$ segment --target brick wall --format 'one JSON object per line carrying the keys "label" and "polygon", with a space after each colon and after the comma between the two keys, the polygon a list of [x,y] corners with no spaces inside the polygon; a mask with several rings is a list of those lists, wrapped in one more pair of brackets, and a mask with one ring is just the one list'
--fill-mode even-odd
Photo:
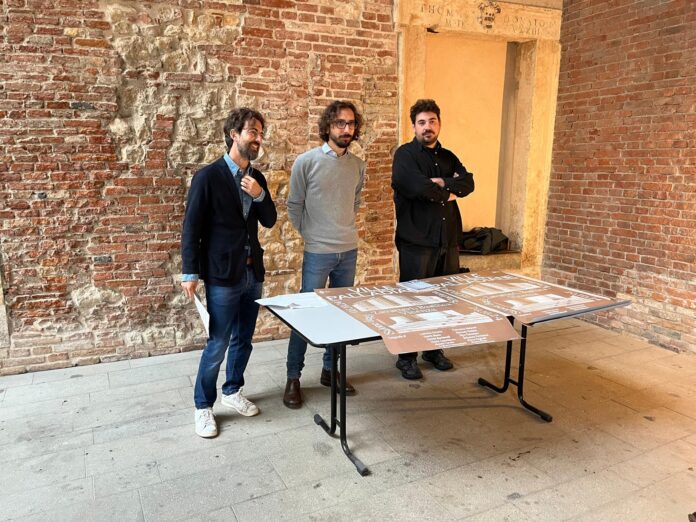
{"label": "brick wall", "polygon": [[611,296],[629,297],[633,302],[631,307],[587,319],[626,331],[672,350],[696,350],[696,1],[651,2],[628,0],[612,2],[565,0],[562,29],[562,57],[543,273],[546,279]]}
{"label": "brick wall", "polygon": [[[350,1],[339,4],[316,1],[285,0],[130,2],[63,0],[0,0],[0,266],[10,332],[9,343],[0,344],[0,375],[200,348],[204,338],[192,305],[184,300],[174,277],[180,272],[179,240],[186,190],[194,171],[223,153],[222,122],[230,108],[241,105],[255,106],[267,116],[269,126],[260,167],[265,171],[281,215],[277,226],[263,234],[269,272],[265,290],[268,296],[299,289],[302,243],[286,218],[285,201],[290,167],[296,155],[318,144],[316,125],[320,111],[332,99],[345,98],[355,101],[366,117],[367,127],[355,152],[367,160],[368,171],[360,219],[360,282],[393,281],[390,151],[397,143],[397,48],[391,0]],[[258,340],[287,335],[278,322],[262,312],[257,331]]]}

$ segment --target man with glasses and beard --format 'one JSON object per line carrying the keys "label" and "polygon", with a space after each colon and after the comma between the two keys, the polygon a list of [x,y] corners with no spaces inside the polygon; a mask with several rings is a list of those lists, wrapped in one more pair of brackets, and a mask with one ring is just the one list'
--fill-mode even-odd
{"label": "man with glasses and beard", "polygon": [[[319,135],[324,144],[300,155],[293,164],[287,206],[289,218],[304,240],[304,249],[301,292],[309,292],[326,286],[327,279],[331,288],[353,286],[356,269],[358,236],[356,225],[356,216],[359,206],[365,171],[365,163],[348,150],[350,143],[359,138],[363,120],[353,103],[345,101],[334,101],[324,111],[319,122]],[[289,408],[301,408],[303,400],[300,387],[300,379],[308,344],[293,332],[289,340],[287,362],[287,379],[283,402]],[[320,384],[331,387],[331,358],[328,348],[323,355],[323,367],[320,378]],[[346,382],[346,392],[354,395],[355,389]]]}
{"label": "man with glasses and beard", "polygon": [[242,395],[245,368],[252,350],[251,340],[255,329],[259,306],[255,301],[260,298],[264,276],[263,252],[258,239],[258,223],[269,229],[276,223],[277,215],[264,175],[249,164],[259,155],[265,123],[263,116],[257,111],[247,108],[237,108],[229,114],[224,125],[224,135],[228,153],[195,174],[189,190],[182,234],[182,288],[188,298],[193,298],[200,277],[205,283],[206,298],[209,315],[209,337],[201,356],[194,392],[195,414],[195,431],[199,436],[207,438],[216,436],[218,431],[212,409],[217,397],[216,383],[221,364],[227,353],[226,378],[222,388],[222,404],[245,416],[253,416],[259,413],[258,407]]}
{"label": "man with glasses and beard", "polygon": [[[466,196],[474,190],[473,174],[467,171],[455,154],[441,146],[438,140],[440,129],[440,109],[433,99],[420,99],[409,110],[415,136],[412,141],[399,147],[395,153],[392,166],[392,186],[394,193],[396,220],[395,241],[399,257],[399,278],[400,282],[459,273],[458,241],[462,232],[461,220],[456,198]],[[423,376],[417,364],[417,352],[399,354],[396,365],[405,379],[419,379]],[[443,371],[453,368],[451,361],[439,349],[422,352],[423,360],[432,363],[436,369]]]}

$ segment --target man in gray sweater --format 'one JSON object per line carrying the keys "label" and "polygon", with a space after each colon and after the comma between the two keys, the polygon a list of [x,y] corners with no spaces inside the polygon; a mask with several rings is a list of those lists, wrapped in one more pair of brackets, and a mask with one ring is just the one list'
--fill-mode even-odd
{"label": "man in gray sweater", "polygon": [[[305,240],[301,292],[309,292],[326,286],[327,279],[331,288],[353,286],[356,268],[358,235],[356,225],[356,217],[364,180],[365,162],[347,150],[352,141],[359,138],[363,119],[353,104],[346,101],[334,101],[324,111],[319,122],[319,134],[324,144],[300,155],[293,164],[287,206],[289,219]],[[289,340],[287,363],[287,380],[283,401],[286,406],[293,409],[301,407],[303,401],[300,385],[300,379],[307,347],[307,343],[293,332]],[[323,367],[320,379],[322,385],[331,386],[331,358],[327,348],[323,356]],[[346,393],[355,394],[354,388],[346,382]]]}

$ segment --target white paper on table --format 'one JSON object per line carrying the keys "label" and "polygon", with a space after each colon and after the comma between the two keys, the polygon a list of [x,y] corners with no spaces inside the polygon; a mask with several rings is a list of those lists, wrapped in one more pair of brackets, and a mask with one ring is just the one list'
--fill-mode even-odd
{"label": "white paper on table", "polygon": [[397,286],[403,287],[413,291],[430,290],[438,287],[426,282],[417,279],[409,281],[397,283]]}
{"label": "white paper on table", "polygon": [[260,299],[256,300],[257,303],[263,306],[271,306],[279,308],[291,308],[295,309],[300,308],[315,308],[329,306],[329,303],[313,292],[307,292],[305,293],[284,295],[280,295],[268,298]]}
{"label": "white paper on table", "polygon": [[200,300],[197,294],[194,293],[194,301],[198,312],[204,327],[207,335],[209,335],[209,314],[207,310],[203,304]]}

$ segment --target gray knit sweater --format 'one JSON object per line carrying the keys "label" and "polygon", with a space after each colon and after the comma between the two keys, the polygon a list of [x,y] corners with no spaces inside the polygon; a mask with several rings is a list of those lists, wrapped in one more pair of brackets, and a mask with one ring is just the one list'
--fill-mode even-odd
{"label": "gray knit sweater", "polygon": [[288,215],[295,228],[299,231],[305,242],[305,251],[313,253],[339,253],[357,248],[358,235],[355,222],[364,180],[365,164],[361,159],[349,152],[337,157],[326,143],[298,156],[292,167],[289,196],[287,202]]}

